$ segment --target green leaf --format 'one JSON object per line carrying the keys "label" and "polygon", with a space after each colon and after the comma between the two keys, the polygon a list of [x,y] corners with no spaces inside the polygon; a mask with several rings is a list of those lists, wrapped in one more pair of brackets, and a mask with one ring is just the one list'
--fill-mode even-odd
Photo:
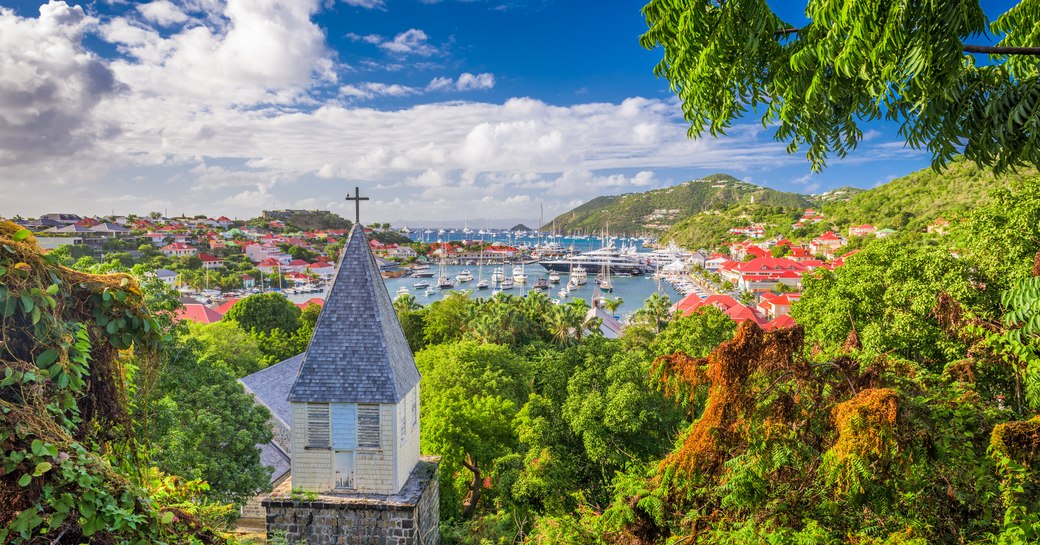
{"label": "green leaf", "polygon": [[31,450],[34,455],[39,456],[43,456],[45,451],[43,442],[39,439],[35,439],[31,444]]}
{"label": "green leaf", "polygon": [[162,514],[161,518],[161,522],[164,524],[171,524],[174,518],[174,514],[171,511],[167,511]]}
{"label": "green leaf", "polygon": [[52,464],[48,462],[41,462],[36,465],[33,476],[39,476],[48,471],[52,468]]}
{"label": "green leaf", "polygon": [[36,361],[36,365],[41,368],[47,368],[58,359],[58,351],[54,349],[50,349],[45,351],[39,355]]}
{"label": "green leaf", "polygon": [[26,473],[26,474],[21,475],[23,476],[18,480],[18,483],[20,487],[24,487],[28,486],[32,479],[31,475]]}
{"label": "green leaf", "polygon": [[31,233],[28,229],[23,228],[16,232],[12,235],[12,239],[17,242],[21,241],[27,238]]}
{"label": "green leaf", "polygon": [[20,298],[23,308],[24,313],[30,313],[34,307],[34,304],[31,298],[26,294],[21,294]]}
{"label": "green leaf", "polygon": [[59,286],[56,284],[52,284],[46,288],[46,294],[53,295],[57,294],[59,290]]}

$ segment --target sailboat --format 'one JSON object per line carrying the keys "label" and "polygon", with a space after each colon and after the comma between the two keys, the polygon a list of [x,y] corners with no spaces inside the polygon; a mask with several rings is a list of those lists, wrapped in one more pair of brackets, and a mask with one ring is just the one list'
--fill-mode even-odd
{"label": "sailboat", "polygon": [[475,287],[479,290],[483,290],[488,289],[489,285],[488,281],[482,278],[483,264],[483,255],[484,247],[483,240],[481,240],[481,249],[479,258],[478,269],[478,281]]}
{"label": "sailboat", "polygon": [[[612,292],[613,288],[610,278],[610,268],[611,264],[609,255],[602,265],[601,272],[598,276],[597,284],[600,291],[607,292],[607,293]],[[604,248],[611,244],[608,231],[605,228],[604,233],[604,240],[609,241],[605,243]]]}
{"label": "sailboat", "polygon": [[440,272],[437,285],[439,289],[445,290],[446,289],[452,289],[454,286],[454,284],[448,275],[446,267],[446,263],[444,255],[442,254],[440,265]]}

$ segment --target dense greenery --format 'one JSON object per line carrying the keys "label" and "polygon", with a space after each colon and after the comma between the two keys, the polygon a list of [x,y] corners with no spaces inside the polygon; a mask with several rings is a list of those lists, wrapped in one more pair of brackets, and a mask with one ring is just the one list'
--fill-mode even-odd
{"label": "dense greenery", "polygon": [[265,226],[271,221],[281,221],[289,228],[295,230],[336,229],[350,229],[353,222],[329,211],[321,210],[278,210],[274,211],[264,211],[261,217],[250,220],[248,223],[252,225]]}
{"label": "dense greenery", "polygon": [[[942,2],[905,2],[890,0],[807,0],[804,14],[809,22],[800,28],[780,19],[764,0],[651,0],[643,9],[649,29],[642,37],[644,48],[663,48],[663,57],[654,72],[668,79],[679,99],[692,136],[721,134],[738,118],[749,111],[760,116],[764,126],[775,126],[775,138],[788,144],[788,152],[803,151],[815,170],[822,169],[830,153],[844,158],[864,138],[860,123],[884,117],[901,125],[901,134],[912,148],[928,148],[936,167],[946,164],[961,150],[971,161],[999,169],[1040,164],[1037,128],[1040,81],[1037,74],[1036,38],[1037,4],[1032,0],[1023,0],[990,24],[977,0]],[[1000,39],[995,50],[978,47],[974,40],[987,33]],[[977,65],[972,53],[996,53]],[[1008,48],[1033,47],[1026,55]]]}
{"label": "dense greenery", "polygon": [[997,176],[990,171],[960,157],[938,171],[930,169],[923,169],[891,181],[878,187],[855,195],[849,201],[823,205],[822,212],[837,226],[843,229],[853,224],[870,223],[880,228],[922,230],[937,218],[953,219],[963,217],[976,207],[989,202],[992,189],[1006,186],[1012,181],[1034,176],[1036,169],[1024,169],[1019,172]]}
{"label": "dense greenery", "polygon": [[704,212],[725,210],[739,204],[755,204],[801,211],[811,204],[804,195],[781,192],[744,182],[725,174],[713,174],[706,177],[667,188],[623,195],[598,197],[554,219],[555,228],[561,232],[572,232],[580,230],[587,234],[598,233],[608,227],[614,233],[621,232],[636,233],[661,230],[684,218]]}

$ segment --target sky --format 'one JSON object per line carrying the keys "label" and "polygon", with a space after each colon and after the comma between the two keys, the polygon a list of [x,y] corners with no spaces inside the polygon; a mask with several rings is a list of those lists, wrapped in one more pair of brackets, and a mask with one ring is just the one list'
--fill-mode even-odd
{"label": "sky", "polygon": [[[0,2],[0,215],[164,213],[249,218],[268,208],[328,209],[352,218],[354,205],[343,200],[357,185],[369,200],[362,206],[362,221],[417,226],[467,222],[474,226],[508,226],[519,220],[536,225],[543,210],[546,220],[597,196],[661,188],[720,171],[777,190],[816,193],[843,186],[873,187],[928,165],[929,155],[906,147],[892,124],[867,124],[863,142],[854,154],[813,175],[803,155],[788,155],[755,118],[738,121],[726,137],[690,140],[675,95],[651,72],[662,53],[643,49],[637,41],[646,28],[640,2],[621,0],[125,0]],[[795,24],[804,19],[791,2],[774,3],[781,16]]]}

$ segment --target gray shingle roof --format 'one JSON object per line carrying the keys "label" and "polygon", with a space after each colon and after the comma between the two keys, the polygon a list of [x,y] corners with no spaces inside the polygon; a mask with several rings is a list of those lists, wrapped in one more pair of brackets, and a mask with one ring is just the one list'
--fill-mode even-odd
{"label": "gray shingle roof", "polygon": [[291,426],[291,411],[288,396],[294,380],[299,372],[304,355],[300,354],[239,379],[239,381],[256,399],[270,410],[273,416],[281,420],[284,425]]}
{"label": "gray shingle roof", "polygon": [[363,229],[355,224],[343,249],[340,263],[303,361],[301,369],[289,394],[290,402],[397,403],[420,381],[419,373]]}
{"label": "gray shingle roof", "polygon": [[260,452],[260,460],[262,465],[273,468],[269,483],[274,484],[291,470],[291,461],[289,455],[272,442],[256,446]]}

